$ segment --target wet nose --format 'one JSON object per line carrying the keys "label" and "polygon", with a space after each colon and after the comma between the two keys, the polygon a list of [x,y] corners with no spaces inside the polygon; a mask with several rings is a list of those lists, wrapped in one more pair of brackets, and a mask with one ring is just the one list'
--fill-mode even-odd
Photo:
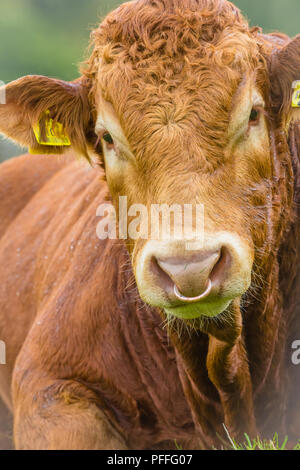
{"label": "wet nose", "polygon": [[222,247],[220,250],[212,251],[202,251],[195,254],[190,258],[167,258],[169,259],[156,258],[152,261],[161,287],[173,297],[185,302],[195,302],[209,295],[213,287],[218,287],[221,283],[228,255]]}

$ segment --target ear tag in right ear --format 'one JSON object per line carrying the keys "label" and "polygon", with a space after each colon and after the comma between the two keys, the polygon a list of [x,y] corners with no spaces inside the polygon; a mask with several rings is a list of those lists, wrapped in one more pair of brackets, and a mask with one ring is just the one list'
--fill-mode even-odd
{"label": "ear tag in right ear", "polygon": [[300,108],[300,81],[294,81],[292,87],[294,89],[292,97],[292,107],[295,108]]}
{"label": "ear tag in right ear", "polygon": [[62,124],[58,122],[54,122],[50,116],[50,112],[48,109],[43,120],[43,124],[45,128],[44,136],[42,137],[41,127],[39,122],[33,126],[33,130],[37,141],[39,145],[56,146],[71,146],[70,140]]}

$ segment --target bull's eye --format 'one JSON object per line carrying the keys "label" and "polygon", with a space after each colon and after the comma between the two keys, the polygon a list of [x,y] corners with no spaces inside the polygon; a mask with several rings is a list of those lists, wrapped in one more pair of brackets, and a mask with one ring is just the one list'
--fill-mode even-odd
{"label": "bull's eye", "polygon": [[258,124],[259,123],[260,115],[260,110],[256,108],[252,108],[249,119],[249,124],[252,126],[254,126]]}
{"label": "bull's eye", "polygon": [[114,141],[111,135],[109,134],[111,133],[105,132],[102,137],[102,138],[109,146],[113,146],[114,145]]}

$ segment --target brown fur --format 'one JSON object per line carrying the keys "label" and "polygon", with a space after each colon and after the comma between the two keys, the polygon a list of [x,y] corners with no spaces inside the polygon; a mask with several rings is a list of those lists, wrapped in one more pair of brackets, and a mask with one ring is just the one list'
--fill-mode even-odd
{"label": "brown fur", "polygon": [[[292,443],[300,437],[299,374],[291,362],[291,342],[299,337],[299,250],[300,124],[290,108],[291,82],[300,78],[299,36],[293,41],[281,34],[264,36],[258,28],[252,30],[232,3],[220,0],[139,0],[122,6],[110,15],[93,35],[93,53],[83,69],[83,77],[73,85],[38,77],[29,77],[8,85],[8,105],[0,107],[0,130],[21,143],[35,145],[31,127],[45,109],[50,109],[54,118],[65,126],[77,151],[86,155],[97,139],[92,130],[100,92],[113,104],[137,161],[135,171],[109,187],[113,201],[120,194],[127,194],[131,202],[173,202],[178,194],[178,180],[182,202],[206,197],[208,220],[216,220],[217,227],[226,226],[254,245],[253,284],[242,302],[237,298],[230,307],[230,324],[222,317],[197,324],[194,330],[180,320],[168,331],[163,325],[160,311],[144,304],[138,294],[131,268],[133,244],[129,244],[129,254],[123,242],[99,241],[96,236],[96,207],[109,197],[107,183],[99,183],[100,169],[85,169],[66,158],[25,156],[2,165],[0,175],[2,236],[0,246],[0,338],[7,343],[8,366],[1,369],[3,398],[11,405],[10,386],[12,382],[16,448],[108,448],[163,449],[174,448],[175,439],[186,449],[219,446],[217,433],[224,436],[223,422],[234,437],[242,440],[244,432],[265,437],[288,434]],[[260,149],[253,155],[226,152],[228,123],[232,110],[232,99],[245,74],[253,77],[267,104],[265,118],[268,126],[270,149]],[[97,147],[99,163],[103,164],[101,148]],[[192,173],[195,185],[189,184]]]}

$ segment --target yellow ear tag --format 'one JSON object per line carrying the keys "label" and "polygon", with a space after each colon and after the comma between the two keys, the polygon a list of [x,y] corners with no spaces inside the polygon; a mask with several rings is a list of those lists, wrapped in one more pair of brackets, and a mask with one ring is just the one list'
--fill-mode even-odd
{"label": "yellow ear tag", "polygon": [[294,90],[292,98],[292,107],[295,108],[300,108],[300,81],[294,81],[292,87]]}
{"label": "yellow ear tag", "polygon": [[58,122],[54,122],[52,118],[50,118],[50,112],[48,109],[45,114],[46,114],[44,122],[45,128],[45,135],[43,139],[41,135],[40,121],[32,127],[37,141],[40,145],[53,146],[71,146],[70,140],[64,129],[62,124]]}

